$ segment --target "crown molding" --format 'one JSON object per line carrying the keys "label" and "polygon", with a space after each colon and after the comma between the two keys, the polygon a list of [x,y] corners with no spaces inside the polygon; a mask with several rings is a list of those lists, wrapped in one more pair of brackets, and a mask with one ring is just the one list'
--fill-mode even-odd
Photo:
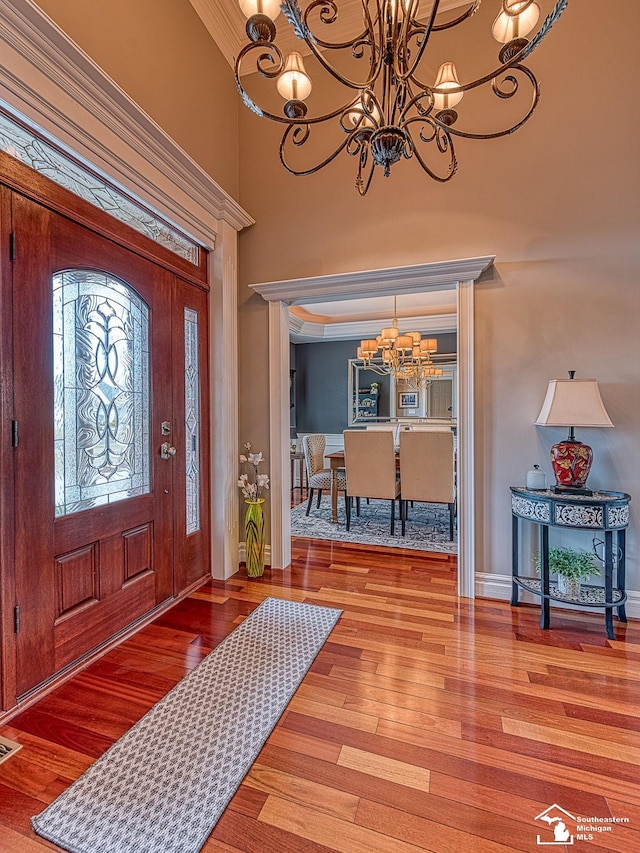
{"label": "crown molding", "polygon": [[0,99],[10,112],[30,122],[35,130],[101,172],[106,178],[156,211],[208,248],[213,248],[221,219],[239,230],[253,223],[253,219],[187,154],[31,0],[0,0]]}
{"label": "crown molding", "polygon": [[189,0],[192,6],[230,66],[234,68],[235,58],[247,37],[245,31],[245,19],[237,2],[230,0]]}
{"label": "crown molding", "polygon": [[475,281],[494,263],[495,255],[418,265],[322,276],[300,279],[260,283],[248,285],[268,302],[281,301],[290,305],[300,305],[326,301],[340,301],[368,297],[408,294],[428,290],[454,289],[459,282]]}
{"label": "crown molding", "polygon": [[[373,338],[380,334],[380,329],[391,323],[392,319],[380,321],[355,321],[335,323],[320,323],[300,320],[289,311],[289,327],[291,339],[297,343],[305,343],[325,341],[350,340],[355,340],[369,337]],[[414,316],[399,319],[400,326],[404,328],[411,328],[424,334],[454,332],[457,328],[457,317],[455,312],[448,314]]]}

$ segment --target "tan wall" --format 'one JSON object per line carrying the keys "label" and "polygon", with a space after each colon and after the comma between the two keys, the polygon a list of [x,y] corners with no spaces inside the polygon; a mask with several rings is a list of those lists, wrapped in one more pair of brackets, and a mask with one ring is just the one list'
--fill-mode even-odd
{"label": "tan wall", "polygon": [[230,69],[188,0],[91,0],[38,0],[38,4],[83,50],[203,168],[234,198],[238,198],[238,98]]}
{"label": "tan wall", "polygon": [[[566,431],[533,427],[549,380],[575,368],[579,377],[595,376],[616,429],[578,431],[595,449],[591,485],[635,494],[629,540],[630,586],[640,591],[637,530],[640,517],[640,468],[637,450],[640,433],[640,289],[640,261],[637,249],[640,215],[636,41],[640,12],[633,0],[615,4],[620,27],[602,26],[602,4],[586,0],[573,4],[529,62],[542,82],[542,100],[531,122],[513,136],[494,141],[460,141],[460,171],[448,185],[439,185],[423,174],[415,162],[404,161],[394,166],[389,180],[378,174],[368,196],[361,200],[354,191],[355,162],[347,156],[310,178],[293,178],[278,163],[279,128],[240,109],[241,201],[258,222],[241,235],[240,342],[252,341],[241,361],[241,434],[265,449],[268,445],[267,305],[248,293],[247,283],[492,254],[497,255],[495,280],[477,286],[476,344],[479,559],[479,571],[504,574],[510,572],[510,484],[523,483],[526,470],[537,461],[550,473],[546,450]],[[476,21],[488,28],[494,4],[485,3]],[[589,548],[591,538],[574,544]]]}

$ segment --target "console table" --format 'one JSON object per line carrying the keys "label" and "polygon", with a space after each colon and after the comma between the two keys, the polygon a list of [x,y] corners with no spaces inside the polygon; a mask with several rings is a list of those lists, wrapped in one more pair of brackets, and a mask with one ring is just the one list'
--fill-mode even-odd
{"label": "console table", "polygon": [[[546,630],[550,624],[550,602],[555,601],[576,604],[586,607],[604,608],[606,634],[609,639],[615,639],[613,628],[613,611],[615,607],[619,621],[626,622],[625,561],[626,529],[628,525],[630,495],[621,492],[599,491],[589,496],[550,490],[532,490],[511,486],[512,519],[512,606],[517,605],[520,587],[541,597],[541,627]],[[561,595],[556,583],[549,579],[549,527],[598,531],[604,534],[604,587],[583,584],[579,596]],[[541,570],[539,578],[519,574],[519,527],[521,519],[539,525]],[[617,560],[614,561],[614,545],[617,549]],[[614,588],[614,562],[616,571]]]}

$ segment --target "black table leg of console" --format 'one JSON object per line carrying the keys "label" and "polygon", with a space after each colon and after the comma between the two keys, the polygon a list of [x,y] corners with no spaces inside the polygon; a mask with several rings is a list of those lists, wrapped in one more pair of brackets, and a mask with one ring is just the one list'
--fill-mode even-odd
{"label": "black table leg of console", "polygon": [[541,568],[542,590],[540,627],[547,630],[550,626],[550,604],[549,595],[550,591],[549,574],[549,529],[547,525],[540,525],[540,548]]}
{"label": "black table leg of console", "polygon": [[[611,602],[613,595],[613,584],[612,580],[613,568],[613,535],[612,531],[605,531],[605,602]],[[613,607],[609,606],[605,608],[605,624],[607,637],[613,641],[615,637],[613,627]]]}
{"label": "black table leg of console", "polygon": [[519,548],[518,529],[519,521],[517,516],[512,515],[512,584],[511,605],[514,606],[518,605],[519,590],[518,586],[515,581],[518,574],[519,552]]}
{"label": "black table leg of console", "polygon": [[[618,554],[617,574],[616,583],[617,587],[624,595],[626,588],[626,580],[625,576],[626,568],[625,562],[626,550],[626,529],[618,530],[617,538]],[[627,622],[626,612],[624,602],[617,609],[618,619],[622,622]]]}

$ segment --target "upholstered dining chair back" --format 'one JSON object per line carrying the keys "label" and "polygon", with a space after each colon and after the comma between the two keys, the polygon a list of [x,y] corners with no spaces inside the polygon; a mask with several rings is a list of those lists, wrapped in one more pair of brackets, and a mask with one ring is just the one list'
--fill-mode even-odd
{"label": "upholstered dining chair back", "polygon": [[345,430],[344,435],[345,464],[347,475],[347,492],[352,497],[363,497],[395,500],[399,490],[397,483],[394,437],[392,430]]}
{"label": "upholstered dining chair back", "polygon": [[[332,487],[332,472],[330,468],[325,466],[324,452],[326,443],[325,434],[309,434],[303,436],[303,450],[306,468],[309,491],[309,498],[307,503],[306,516],[310,513],[314,493],[317,489],[317,506],[319,509],[323,491],[330,491]],[[336,483],[338,491],[345,491],[345,501],[347,520],[349,517],[350,507],[346,494],[346,477],[344,468],[338,468],[336,474]]]}
{"label": "upholstered dining chair back", "polygon": [[326,468],[324,458],[326,439],[324,434],[308,434],[303,437],[303,449],[308,478],[309,479],[315,474]]}
{"label": "upholstered dining chair back", "polygon": [[394,438],[394,445],[397,450],[398,444],[398,435],[400,427],[400,423],[389,423],[385,424],[366,425],[366,430],[380,431],[389,431],[393,434]]}
{"label": "upholstered dining chair back", "polygon": [[455,501],[455,472],[453,435],[451,431],[432,431],[413,430],[400,432],[400,473],[403,500],[410,501],[450,504]]}

